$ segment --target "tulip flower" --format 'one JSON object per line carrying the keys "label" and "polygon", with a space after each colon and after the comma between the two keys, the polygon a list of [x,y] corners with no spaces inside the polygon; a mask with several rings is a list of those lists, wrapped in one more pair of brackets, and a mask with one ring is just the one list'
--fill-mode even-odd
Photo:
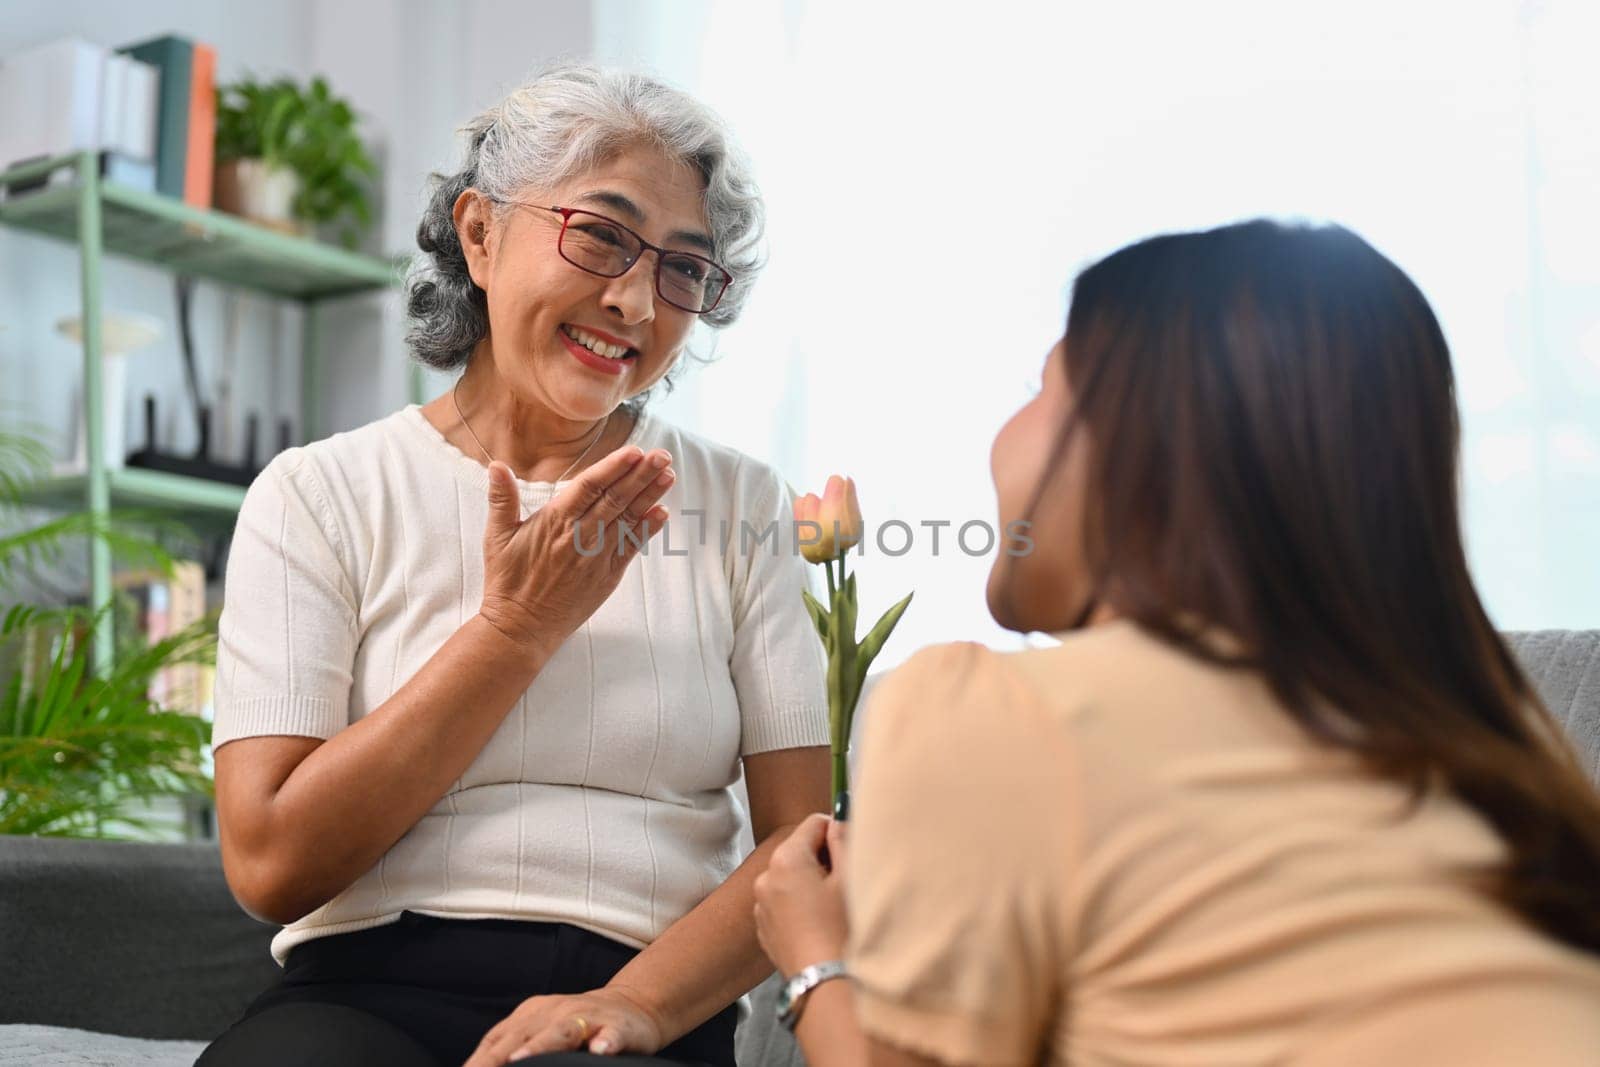
{"label": "tulip flower", "polygon": [[793,512],[802,554],[810,563],[826,566],[830,604],[824,606],[806,590],[801,594],[827,654],[830,742],[835,819],[845,820],[848,814],[848,748],[856,705],[870,666],[909,605],[913,594],[909,594],[886,612],[859,643],[856,639],[857,601],[856,574],[846,574],[847,551],[863,539],[863,520],[853,480],[836,475],[829,478],[822,496],[807,493],[794,501]]}
{"label": "tulip flower", "polygon": [[801,552],[808,562],[819,564],[832,560],[860,542],[862,535],[862,517],[853,479],[832,475],[827,482],[822,497],[809,493],[794,502],[794,516],[798,529],[803,531],[800,537]]}

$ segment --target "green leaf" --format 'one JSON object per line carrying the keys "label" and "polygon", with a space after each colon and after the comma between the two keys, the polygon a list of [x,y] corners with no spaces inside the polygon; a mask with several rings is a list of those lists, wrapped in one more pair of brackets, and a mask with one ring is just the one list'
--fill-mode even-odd
{"label": "green leaf", "polygon": [[909,605],[915,592],[906,595],[903,599],[886,611],[861,642],[857,670],[858,685],[863,684],[872,661],[875,659]]}
{"label": "green leaf", "polygon": [[56,652],[46,674],[32,690],[23,685],[17,669],[0,692],[0,727],[11,726],[10,734],[0,734],[0,833],[28,833],[55,836],[106,836],[151,829],[123,810],[128,803],[156,796],[213,791],[202,769],[203,747],[210,739],[210,724],[191,714],[156,707],[146,695],[155,671],[177,662],[212,662],[215,648],[211,620],[177,633],[118,661],[107,679],[87,678],[95,614],[71,608],[8,613],[9,641],[34,634],[23,622],[42,631],[57,627]]}
{"label": "green leaf", "polygon": [[262,121],[261,132],[262,154],[269,161],[280,161],[285,153],[288,137],[286,130],[291,115],[299,106],[299,102],[293,95],[279,95],[273,103],[271,108]]}
{"label": "green leaf", "polygon": [[855,581],[856,575],[852,573],[845,580],[843,589],[834,596],[834,613],[837,624],[837,631],[841,636],[842,641],[848,643],[853,650],[855,646],[855,637],[857,617],[857,601],[855,591]]}
{"label": "green leaf", "polygon": [[193,536],[172,520],[150,512],[128,509],[97,516],[89,512],[79,512],[57,517],[42,524],[0,536],[0,582],[20,567],[57,559],[67,547],[85,539],[99,540],[109,547],[115,561],[120,565],[170,570],[173,556],[155,539],[158,535],[185,542]]}
{"label": "green leaf", "polygon": [[807,590],[802,590],[802,595],[806,608],[823,643],[824,649],[830,653],[832,652],[832,634],[829,614],[826,608]]}
{"label": "green leaf", "polygon": [[0,431],[0,504],[19,505],[25,488],[47,475],[50,459],[49,450],[37,439],[38,429],[33,427],[23,427],[16,431]]}

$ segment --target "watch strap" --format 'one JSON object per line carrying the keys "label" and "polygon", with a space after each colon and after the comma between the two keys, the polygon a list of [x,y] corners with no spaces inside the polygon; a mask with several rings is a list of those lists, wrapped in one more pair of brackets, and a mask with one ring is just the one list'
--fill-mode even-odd
{"label": "watch strap", "polygon": [[848,972],[843,960],[833,960],[804,967],[787,982],[780,993],[777,1005],[778,1022],[787,1030],[793,1031],[798,1022],[804,1003],[811,991],[824,982],[837,977],[848,977]]}

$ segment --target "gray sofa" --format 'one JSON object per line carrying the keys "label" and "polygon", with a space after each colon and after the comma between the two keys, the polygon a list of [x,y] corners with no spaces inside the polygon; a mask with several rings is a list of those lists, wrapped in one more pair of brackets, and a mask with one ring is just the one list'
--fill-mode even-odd
{"label": "gray sofa", "polygon": [[[149,844],[0,836],[0,1065],[22,1067],[191,1067],[207,1040],[220,1034],[279,972],[268,952],[276,927],[255,922],[238,907],[227,888],[215,844]],[[753,1012],[738,1035],[738,1062],[765,1067],[803,1065],[792,1038],[772,1022],[776,978],[752,994]]]}
{"label": "gray sofa", "polygon": [[[181,846],[0,837],[0,1064],[45,1067],[93,1064],[108,1067],[189,1067],[206,1040],[223,1030],[277,971],[266,949],[274,928],[258,924],[240,911],[225,886],[214,845]],[[1600,782],[1600,632],[1549,631],[1508,635],[1534,683],[1574,739],[1587,772]],[[770,981],[754,995],[754,1013],[739,1033],[739,1062],[746,1067],[788,1067],[802,1063],[791,1039],[771,1022],[775,983]]]}

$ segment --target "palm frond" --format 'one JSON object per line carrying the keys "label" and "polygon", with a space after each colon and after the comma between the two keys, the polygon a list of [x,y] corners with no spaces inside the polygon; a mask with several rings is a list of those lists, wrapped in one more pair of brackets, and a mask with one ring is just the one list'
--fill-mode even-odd
{"label": "palm frond", "polygon": [[18,429],[0,429],[0,504],[18,504],[27,487],[45,475],[49,468],[50,452],[38,439],[36,427]]}
{"label": "palm frond", "polygon": [[[133,627],[113,626],[120,637],[108,672],[98,676],[93,668],[95,636],[106,613],[125,610],[126,594],[96,609],[0,604],[0,833],[63,836],[99,836],[149,833],[154,824],[128,811],[128,804],[165,796],[212,793],[203,762],[211,728],[201,717],[160,705],[150,697],[152,681],[167,667],[215,662],[215,617],[147,644]],[[191,544],[193,535],[171,518],[156,512],[121,510],[107,514],[73,513],[0,534],[0,588],[20,569],[58,562],[68,547],[94,540],[108,545],[116,561],[170,576],[175,558],[165,543]],[[32,485],[48,471],[49,452],[27,431],[0,428],[0,517],[23,512]]]}
{"label": "palm frond", "polygon": [[100,540],[110,548],[114,562],[122,566],[145,567],[170,573],[175,557],[162,543],[161,538],[187,546],[193,539],[192,533],[171,517],[147,510],[123,509],[100,515],[85,511],[67,514],[21,530],[0,535],[0,582],[4,581],[20,567],[58,562],[67,548],[90,539]]}
{"label": "palm frond", "polygon": [[48,666],[29,681],[20,665],[0,691],[0,832],[70,836],[145,833],[150,827],[124,810],[131,801],[186,794],[210,795],[213,787],[203,768],[204,747],[209,744],[211,725],[195,715],[158,706],[147,694],[158,671],[178,663],[214,663],[215,619],[208,619],[119,657],[108,675],[97,679],[90,668],[95,623],[101,613],[71,607],[56,609],[13,609],[5,617],[0,642],[42,642],[48,649]]}

